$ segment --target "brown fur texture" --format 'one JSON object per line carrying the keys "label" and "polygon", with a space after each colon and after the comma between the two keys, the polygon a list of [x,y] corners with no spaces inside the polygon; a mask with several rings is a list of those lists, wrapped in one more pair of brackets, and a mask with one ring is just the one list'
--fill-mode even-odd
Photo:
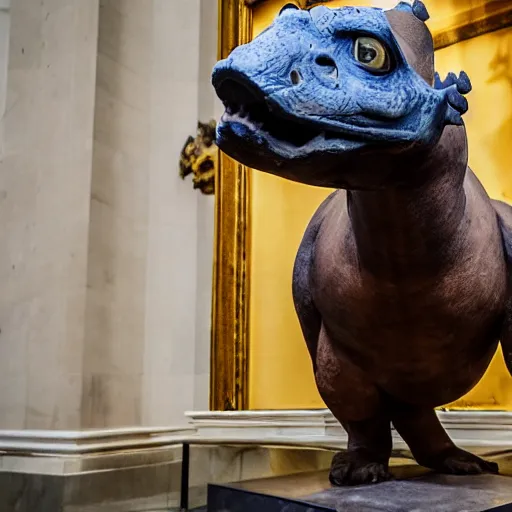
{"label": "brown fur texture", "polygon": [[[338,191],[329,197],[314,216],[307,230],[297,258],[294,293],[296,307],[314,364],[316,381],[322,398],[349,433],[349,452],[334,458],[331,479],[334,484],[353,484],[379,481],[388,477],[387,468],[391,447],[390,426],[392,422],[408,445],[419,463],[442,472],[464,473],[495,472],[497,467],[455,447],[439,423],[433,408],[457,399],[474,387],[486,370],[497,347],[500,330],[510,337],[509,320],[503,321],[509,297],[507,261],[498,215],[485,191],[466,164],[465,133],[464,128],[447,128],[440,142],[426,158],[408,163],[429,177],[417,187],[375,191]],[[504,223],[512,230],[512,209],[501,203],[499,207]]]}
{"label": "brown fur texture", "polygon": [[[387,176],[399,176],[400,186],[373,191],[337,191],[324,202],[312,219],[299,250],[294,271],[294,298],[298,315],[312,359],[318,389],[326,404],[349,434],[348,450],[334,457],[330,477],[334,485],[371,483],[389,479],[388,464],[391,451],[391,423],[409,446],[418,463],[440,472],[462,474],[498,471],[498,466],[455,447],[439,422],[434,408],[458,399],[475,386],[486,370],[501,338],[508,367],[512,370],[512,302],[510,294],[510,265],[512,261],[512,208],[505,204],[491,201],[475,175],[467,166],[467,141],[464,127],[446,127],[438,145],[427,152],[402,158],[383,159],[379,172]],[[388,18],[409,62],[428,83],[433,82],[433,59],[421,57],[433,55],[430,35],[418,20],[404,13],[391,11]]]}

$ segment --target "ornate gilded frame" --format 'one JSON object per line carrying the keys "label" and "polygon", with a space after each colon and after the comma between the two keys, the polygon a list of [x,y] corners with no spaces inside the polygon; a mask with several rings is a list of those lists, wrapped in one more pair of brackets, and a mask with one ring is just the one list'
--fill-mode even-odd
{"label": "ornate gilded frame", "polygon": [[[249,284],[250,232],[250,170],[221,153],[216,177],[215,238],[213,285],[210,405],[211,410],[242,410],[247,408],[248,356]],[[219,58],[224,58],[236,47],[249,41],[252,33],[252,8],[243,0],[219,0],[219,42],[218,50]]]}
{"label": "ornate gilded frame", "polygon": [[[216,179],[215,238],[213,294],[211,364],[210,409],[215,410],[243,410],[248,408],[248,373],[250,270],[251,221],[250,170],[221,153]],[[487,0],[448,19],[441,20],[439,24],[432,27],[436,49],[440,49],[468,39],[512,25],[512,3],[508,0]],[[219,58],[224,58],[238,45],[249,42],[251,37],[253,9],[266,0],[219,0]],[[330,0],[295,0],[303,9],[319,3],[326,3]]]}

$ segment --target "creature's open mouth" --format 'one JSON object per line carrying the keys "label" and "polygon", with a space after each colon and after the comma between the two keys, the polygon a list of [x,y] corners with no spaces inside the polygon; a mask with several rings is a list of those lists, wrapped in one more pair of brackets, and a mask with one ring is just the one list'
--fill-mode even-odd
{"label": "creature's open mouth", "polygon": [[225,123],[239,123],[244,125],[252,131],[259,133],[267,138],[299,148],[303,147],[316,140],[337,139],[341,138],[341,133],[330,131],[321,126],[317,126],[312,122],[305,121],[289,116],[285,116],[274,106],[265,99],[260,91],[248,84],[242,83],[232,79],[225,79],[217,89],[217,93],[222,100],[226,109],[221,121]]}
{"label": "creature's open mouth", "polygon": [[302,124],[294,120],[286,119],[271,111],[269,106],[265,101],[260,102],[245,104],[238,104],[234,102],[225,102],[226,111],[222,118],[222,122],[237,122],[243,124],[253,131],[258,131],[271,137],[276,140],[290,144],[297,147],[302,147],[318,137],[327,137],[325,130]]}

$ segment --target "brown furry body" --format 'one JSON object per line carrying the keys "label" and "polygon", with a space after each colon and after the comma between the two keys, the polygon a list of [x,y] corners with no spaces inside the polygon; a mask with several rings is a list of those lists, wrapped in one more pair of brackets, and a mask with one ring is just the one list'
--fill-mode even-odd
{"label": "brown furry body", "polygon": [[384,191],[337,191],[322,204],[309,225],[298,253],[294,278],[294,296],[297,310],[313,362],[318,389],[327,405],[350,434],[349,452],[335,458],[330,479],[335,483],[359,483],[387,478],[387,464],[391,450],[390,427],[391,421],[408,444],[419,463],[444,472],[466,473],[496,471],[497,467],[455,447],[437,420],[434,407],[454,401],[474,387],[486,370],[498,344],[500,333],[510,331],[506,316],[509,293],[506,245],[512,225],[512,208],[502,203],[492,202],[467,164],[465,128],[446,128],[441,141],[431,152],[408,165],[417,165],[427,178],[419,185]]}

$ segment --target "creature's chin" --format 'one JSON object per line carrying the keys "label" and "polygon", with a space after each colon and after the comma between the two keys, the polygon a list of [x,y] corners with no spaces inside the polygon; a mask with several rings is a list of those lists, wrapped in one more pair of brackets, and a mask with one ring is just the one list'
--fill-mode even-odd
{"label": "creature's chin", "polygon": [[217,127],[217,140],[219,147],[223,150],[227,149],[229,154],[231,148],[238,147],[239,151],[248,151],[262,157],[271,158],[276,161],[301,160],[320,153],[339,154],[360,149],[367,145],[363,140],[351,139],[342,137],[338,134],[334,135],[328,132],[319,130],[316,134],[310,129],[300,142],[293,141],[278,137],[272,134],[272,127],[267,131],[262,124],[251,120],[248,116],[242,116],[238,113],[232,114],[225,112]]}

